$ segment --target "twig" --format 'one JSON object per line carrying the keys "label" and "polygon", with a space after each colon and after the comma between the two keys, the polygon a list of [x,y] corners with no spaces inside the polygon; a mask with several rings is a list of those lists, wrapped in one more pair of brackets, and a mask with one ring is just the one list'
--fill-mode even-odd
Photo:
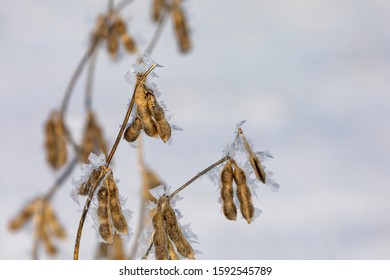
{"label": "twig", "polygon": [[95,70],[96,69],[95,64],[96,66],[97,55],[98,51],[96,50],[92,55],[89,62],[89,66],[87,70],[87,74],[85,102],[85,107],[87,111],[91,110],[92,104],[92,88]]}
{"label": "twig", "polygon": [[124,0],[122,1],[116,5],[116,6],[115,10],[120,11],[124,9],[125,7],[134,2],[134,0]]}
{"label": "twig", "polygon": [[149,246],[147,250],[142,258],[142,260],[146,260],[147,259],[153,245],[154,234],[156,233],[153,232],[150,238],[149,242]]}
{"label": "twig", "polygon": [[171,199],[181,191],[197,179],[206,173],[220,164],[230,159],[230,155],[229,157],[228,155],[224,157],[211,165],[205,169],[200,172],[195,176],[187,182],[172,193],[169,197],[169,199]]}
{"label": "twig", "polygon": [[147,52],[150,56],[156,46],[159,39],[162,33],[164,25],[166,21],[167,15],[170,8],[166,4],[163,12],[157,24],[157,28],[146,50],[146,54]]}

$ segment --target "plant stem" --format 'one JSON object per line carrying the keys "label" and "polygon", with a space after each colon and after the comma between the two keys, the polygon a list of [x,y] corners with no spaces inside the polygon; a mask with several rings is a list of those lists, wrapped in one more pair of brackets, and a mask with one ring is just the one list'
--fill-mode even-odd
{"label": "plant stem", "polygon": [[123,135],[126,125],[127,124],[133,107],[135,102],[135,93],[137,89],[138,86],[142,86],[147,76],[156,66],[156,64],[153,64],[146,72],[139,77],[137,78],[137,82],[133,92],[132,98],[127,111],[121,127],[116,139],[116,140],[108,156],[106,161],[106,165],[109,165],[114,155]]}
{"label": "plant stem", "polygon": [[163,12],[157,24],[157,28],[146,50],[146,54],[147,52],[150,56],[153,51],[162,33],[164,25],[166,21],[167,15],[169,10],[169,6],[167,5],[166,4]]}
{"label": "plant stem", "polygon": [[195,176],[187,182],[172,193],[169,197],[169,199],[171,199],[181,191],[197,179],[206,173],[220,164],[230,159],[230,155],[229,157],[228,155],[224,157],[211,165],[205,169],[200,172]]}
{"label": "plant stem", "polygon": [[97,57],[97,49],[92,55],[90,59],[87,71],[86,91],[85,100],[85,107],[87,111],[90,111],[92,106],[92,90],[94,75],[96,67],[95,68]]}

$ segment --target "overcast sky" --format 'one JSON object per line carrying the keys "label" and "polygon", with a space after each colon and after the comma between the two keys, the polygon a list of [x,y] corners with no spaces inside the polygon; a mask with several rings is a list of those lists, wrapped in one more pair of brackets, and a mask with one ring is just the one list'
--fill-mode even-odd
{"label": "overcast sky", "polygon": [[[160,77],[156,82],[172,115],[171,121],[184,129],[174,134],[172,146],[147,138],[145,142],[145,160],[174,190],[201,170],[220,158],[225,144],[233,140],[236,123],[247,119],[243,129],[258,151],[269,150],[274,157],[265,163],[280,186],[278,193],[265,186],[259,186],[254,204],[264,212],[250,225],[240,218],[235,222],[226,220],[220,210],[217,187],[205,177],[193,184],[180,194],[184,198],[175,205],[183,215],[182,224],[191,223],[191,228],[200,239],[194,248],[203,252],[198,259],[390,259],[390,253],[390,36],[390,3],[386,1],[327,0],[187,1],[185,6],[189,19],[193,49],[188,55],[180,55],[169,20],[152,58],[164,67],[157,70]],[[88,45],[88,39],[97,15],[106,9],[106,1],[86,0],[78,1],[18,0],[10,1],[0,0],[0,123],[1,127],[0,206],[0,259],[30,259],[32,244],[32,225],[16,233],[8,232],[7,223],[28,200],[48,190],[58,175],[49,168],[45,162],[43,125],[51,110],[59,106],[71,74]],[[93,106],[111,145],[114,140],[133,89],[124,77],[137,57],[124,54],[119,62],[112,62],[103,47],[98,56]],[[135,150],[123,141],[114,159],[113,170],[121,193],[128,198],[126,207],[134,212],[130,225],[134,228],[137,223],[139,182]],[[54,206],[68,233],[67,241],[57,243],[61,251],[58,259],[71,259],[81,206],[74,203],[68,194],[72,191],[71,178],[78,179],[81,172],[79,166],[53,199]],[[150,20],[150,1],[137,0],[124,10],[123,14],[142,51],[156,29]],[[84,121],[83,100],[86,76],[81,76],[72,98],[67,120],[76,138],[80,139]],[[81,241],[80,258],[93,258],[97,240],[88,220]]]}

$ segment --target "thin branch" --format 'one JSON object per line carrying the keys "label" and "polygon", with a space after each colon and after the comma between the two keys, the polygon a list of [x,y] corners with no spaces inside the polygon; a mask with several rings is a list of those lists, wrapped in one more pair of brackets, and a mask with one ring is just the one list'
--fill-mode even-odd
{"label": "thin branch", "polygon": [[134,0],[125,0],[121,1],[121,2],[117,4],[115,9],[116,11],[120,11],[124,9],[125,7],[134,2]]}
{"label": "thin branch", "polygon": [[224,157],[211,165],[205,169],[200,172],[195,176],[187,182],[172,193],[169,197],[170,200],[182,190],[206,173],[220,164],[230,159],[230,155],[229,157],[228,155]]}
{"label": "thin branch", "polygon": [[155,48],[160,37],[162,33],[164,25],[166,21],[167,16],[169,9],[170,9],[168,5],[165,5],[165,7],[161,16],[157,24],[157,28],[146,50],[146,54],[147,52],[150,56],[151,54]]}
{"label": "thin branch", "polygon": [[96,67],[96,63],[98,51],[96,50],[92,55],[90,59],[87,71],[86,91],[85,100],[85,107],[87,111],[90,111],[92,106],[92,89],[94,77],[94,75]]}

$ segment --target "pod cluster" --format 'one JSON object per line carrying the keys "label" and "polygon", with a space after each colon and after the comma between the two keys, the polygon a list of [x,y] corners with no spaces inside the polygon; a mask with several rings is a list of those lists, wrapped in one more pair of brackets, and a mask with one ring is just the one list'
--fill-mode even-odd
{"label": "pod cluster", "polygon": [[52,239],[55,238],[62,240],[66,238],[65,230],[59,222],[57,217],[52,208],[50,204],[42,199],[36,199],[26,205],[16,217],[11,220],[9,224],[9,228],[14,231],[18,230],[24,226],[29,220],[33,220],[35,229],[35,238],[42,241],[43,244],[46,251],[49,255],[54,255],[57,253],[57,249],[53,243]]}
{"label": "pod cluster", "polygon": [[221,194],[223,212],[226,218],[230,220],[236,220],[237,216],[237,210],[236,206],[234,202],[234,198],[233,181],[234,181],[237,187],[236,189],[236,193],[240,206],[240,210],[243,217],[247,220],[248,224],[250,223],[253,217],[254,213],[254,208],[253,204],[250,190],[247,185],[245,172],[236,164],[236,162],[230,159],[223,168],[221,172],[221,185],[220,196]]}
{"label": "pod cluster", "polygon": [[156,211],[153,217],[153,229],[154,227],[153,243],[155,250],[155,257],[159,260],[175,260],[179,259],[178,253],[184,257],[191,259],[194,259],[194,252],[191,246],[184,236],[178,224],[176,215],[170,204],[170,199],[164,195],[159,198]]}
{"label": "pod cluster", "polygon": [[159,136],[164,142],[167,142],[171,136],[171,128],[165,116],[165,113],[162,107],[159,105],[153,92],[153,90],[149,89],[143,84],[139,84],[136,88],[135,94],[136,112],[136,116],[130,124],[126,129],[124,133],[124,139],[129,142],[134,142],[138,137],[142,129],[149,136],[155,138]]}
{"label": "pod cluster", "polygon": [[45,125],[45,145],[47,156],[47,161],[51,167],[57,170],[61,168],[65,164],[67,160],[67,150],[66,146],[67,142],[67,136],[65,127],[63,119],[61,113],[57,111],[53,111],[50,116]]}
{"label": "pod cluster", "polygon": [[127,27],[126,24],[120,15],[114,11],[109,13],[108,15],[102,15],[98,17],[95,30],[93,33],[92,40],[98,42],[102,40],[106,41],[107,50],[110,55],[114,58],[118,56],[120,42],[121,42],[125,50],[130,53],[135,53],[137,49],[136,43],[132,37],[127,31]]}
{"label": "pod cluster", "polygon": [[103,136],[102,130],[96,120],[94,113],[89,110],[86,125],[84,130],[84,134],[81,145],[81,160],[86,163],[91,152],[98,154],[102,151],[107,157],[107,144]]}
{"label": "pod cluster", "polygon": [[99,233],[103,240],[108,243],[112,243],[114,239],[113,227],[118,233],[124,234],[128,234],[128,228],[126,220],[123,215],[119,198],[118,189],[115,182],[112,171],[108,166],[101,166],[93,170],[88,180],[80,186],[79,194],[86,195],[97,188],[99,188],[97,195],[98,205],[97,214],[99,221]]}
{"label": "pod cluster", "polygon": [[165,0],[154,0],[152,6],[152,20],[156,22],[160,21],[165,9],[169,9],[172,17],[175,33],[180,50],[180,51],[184,53],[190,50],[191,46],[189,35],[189,31],[186,17],[184,12],[181,6],[181,0],[173,0],[169,1]]}

